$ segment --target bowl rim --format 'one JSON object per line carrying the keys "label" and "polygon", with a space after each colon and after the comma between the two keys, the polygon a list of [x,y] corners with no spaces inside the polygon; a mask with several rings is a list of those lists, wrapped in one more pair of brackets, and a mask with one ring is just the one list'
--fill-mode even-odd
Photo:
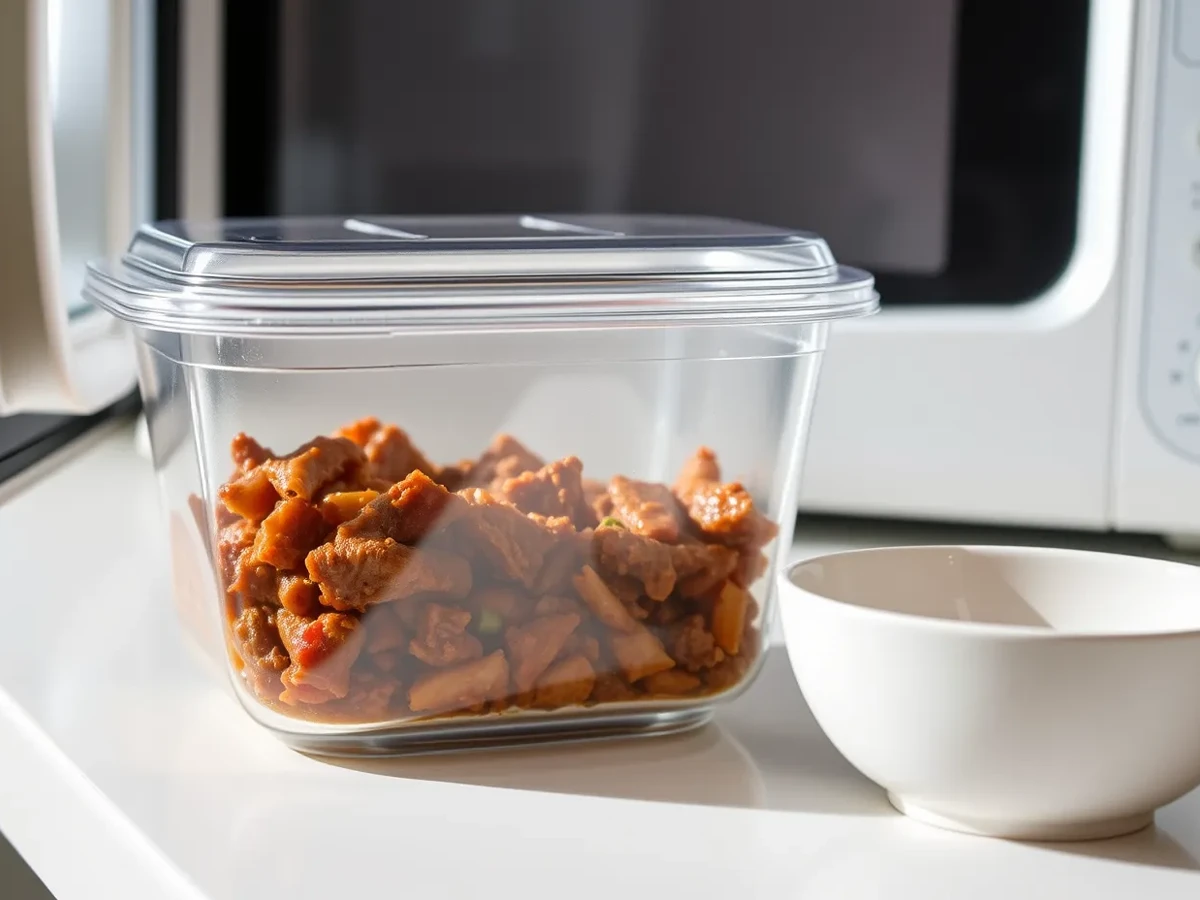
{"label": "bowl rim", "polygon": [[[1168,559],[1080,549],[990,544],[909,544],[848,549],[824,553],[789,562],[778,574],[780,612],[790,592],[817,603],[833,607],[852,616],[893,622],[898,626],[949,632],[965,637],[1012,639],[1035,641],[1119,641],[1177,639],[1200,637],[1200,565]],[[953,550],[987,552],[1017,555],[1086,557],[1127,560],[1133,563],[1184,569],[1198,582],[1196,624],[1191,627],[1133,631],[1066,631],[1045,627],[938,618],[898,610],[869,607],[817,593],[800,586],[793,579],[794,573],[806,566],[837,558],[906,551],[948,551]]]}

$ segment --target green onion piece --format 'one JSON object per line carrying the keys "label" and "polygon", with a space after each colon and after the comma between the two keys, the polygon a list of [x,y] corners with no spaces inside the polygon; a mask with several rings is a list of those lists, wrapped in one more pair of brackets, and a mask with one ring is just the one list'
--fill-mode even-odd
{"label": "green onion piece", "polygon": [[609,516],[604,518],[599,524],[599,527],[604,528],[604,527],[626,529],[626,525],[620,520],[614,517]]}
{"label": "green onion piece", "polygon": [[503,624],[503,620],[499,614],[491,610],[485,609],[481,611],[478,622],[478,632],[482,634],[491,634],[498,633],[501,629]]}

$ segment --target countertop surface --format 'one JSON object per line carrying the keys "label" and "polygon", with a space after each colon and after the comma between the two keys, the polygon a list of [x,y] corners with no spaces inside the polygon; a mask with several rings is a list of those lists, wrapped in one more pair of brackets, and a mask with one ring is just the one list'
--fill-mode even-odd
{"label": "countertop surface", "polygon": [[[1088,844],[1026,845],[943,833],[894,814],[881,791],[854,771],[820,733],[796,687],[782,647],[772,648],[758,683],[703,730],[676,737],[444,756],[334,763],[292,753],[252,723],[184,641],[170,599],[167,552],[150,465],[135,452],[132,427],[124,423],[93,436],[69,455],[6,487],[0,517],[8,624],[0,633],[0,828],[58,898],[317,898],[371,896],[478,897],[498,890],[523,897],[705,897],[925,898],[1200,897],[1200,791],[1159,812],[1156,827],[1126,838]],[[1163,553],[1155,541],[815,521],[801,529],[794,554],[881,543],[976,542],[1068,543],[1134,552]]]}

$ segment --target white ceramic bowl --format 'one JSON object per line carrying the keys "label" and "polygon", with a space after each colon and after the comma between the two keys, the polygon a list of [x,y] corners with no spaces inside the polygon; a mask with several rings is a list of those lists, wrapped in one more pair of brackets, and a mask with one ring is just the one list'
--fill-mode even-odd
{"label": "white ceramic bowl", "polygon": [[832,554],[797,564],[781,575],[780,604],[793,670],[814,715],[834,745],[865,775],[885,788],[894,806],[918,820],[961,831],[1028,840],[1075,840],[1114,836],[1149,825],[1156,809],[1200,785],[1200,568],[1158,560],[1052,549],[942,546],[879,549]]}

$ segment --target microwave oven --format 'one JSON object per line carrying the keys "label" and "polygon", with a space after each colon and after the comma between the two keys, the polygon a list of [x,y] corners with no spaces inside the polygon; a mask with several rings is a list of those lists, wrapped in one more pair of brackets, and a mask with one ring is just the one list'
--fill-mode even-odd
{"label": "microwave oven", "polygon": [[716,0],[390,0],[114,1],[67,6],[64,0],[23,0],[6,9],[3,89],[26,111],[24,130],[0,129],[0,156],[28,163],[7,167],[2,249],[10,297],[0,338],[0,410],[92,411],[130,388],[132,371],[112,324],[76,299],[82,259],[118,248],[136,219],[351,212],[646,211],[705,213],[811,228],[829,239],[840,258],[875,271],[883,305],[878,317],[836,326],[812,422],[800,507],[814,512],[1200,535],[1200,3],[1195,0],[933,0],[914,5],[871,0],[748,0],[734,7]]}

